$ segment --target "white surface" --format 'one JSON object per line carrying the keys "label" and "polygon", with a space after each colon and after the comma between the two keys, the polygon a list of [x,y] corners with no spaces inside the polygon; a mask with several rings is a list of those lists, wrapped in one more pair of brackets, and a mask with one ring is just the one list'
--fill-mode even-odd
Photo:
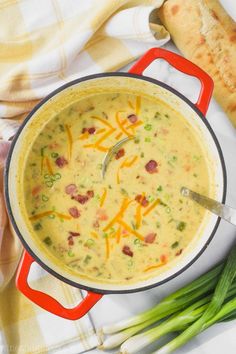
{"label": "white surface", "polygon": [[[207,249],[199,259],[185,272],[170,282],[157,288],[143,292],[125,295],[106,295],[102,299],[94,308],[91,312],[92,317],[97,328],[103,324],[117,321],[138,313],[156,304],[161,298],[195,278],[209,268],[224,256],[228,252],[236,237],[236,228],[222,220],[215,236]],[[207,118],[218,138],[222,148],[226,164],[228,181],[227,196],[227,203],[236,208],[236,190],[235,186],[236,176],[236,161],[235,157],[236,147],[236,132],[217,103],[212,99],[207,115]],[[175,353],[177,354],[223,354],[236,354],[236,321],[229,323],[219,324],[210,329],[198,336],[185,346]],[[190,99],[194,101],[196,100],[199,85],[197,81],[182,74],[169,67],[166,63],[157,60],[148,71],[148,75],[166,82],[184,94]],[[88,352],[92,354],[104,353],[96,348],[95,350]],[[168,49],[176,51],[172,44],[164,46]],[[142,350],[142,354],[147,354],[151,352],[151,348],[146,350]],[[156,343],[152,348],[153,350],[157,345]]]}

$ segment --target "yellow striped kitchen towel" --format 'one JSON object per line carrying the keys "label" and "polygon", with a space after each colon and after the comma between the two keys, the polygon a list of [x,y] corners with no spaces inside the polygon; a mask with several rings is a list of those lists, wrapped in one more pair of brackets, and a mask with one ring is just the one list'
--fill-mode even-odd
{"label": "yellow striped kitchen towel", "polygon": [[[0,354],[12,353],[35,354],[44,353],[57,354],[78,354],[95,347],[100,343],[89,315],[78,321],[68,321],[48,313],[32,303],[15,288],[14,275],[22,250],[21,244],[11,231],[8,222],[3,197],[3,167],[10,144],[8,140],[14,135],[20,123],[35,104],[52,91],[67,82],[88,74],[116,70],[138,57],[151,47],[164,45],[169,39],[169,33],[159,24],[155,9],[162,5],[164,0],[15,0],[0,0]],[[54,295],[63,304],[70,307],[81,301],[81,292],[50,276],[37,265],[33,264],[30,275],[31,286]]]}

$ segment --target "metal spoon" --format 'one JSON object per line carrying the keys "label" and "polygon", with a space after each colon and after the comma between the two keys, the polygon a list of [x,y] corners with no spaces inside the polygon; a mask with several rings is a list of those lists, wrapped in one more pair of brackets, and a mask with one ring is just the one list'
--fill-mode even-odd
{"label": "metal spoon", "polygon": [[236,226],[236,209],[230,207],[214,200],[202,195],[195,192],[185,187],[181,187],[181,193],[183,196],[195,201],[202,206],[218,216]]}
{"label": "metal spoon", "polygon": [[102,178],[104,179],[107,168],[110,161],[112,157],[119,149],[123,144],[130,140],[134,139],[136,137],[132,136],[130,136],[121,140],[117,143],[109,150],[105,156],[103,161],[102,164],[102,171],[101,169]]}

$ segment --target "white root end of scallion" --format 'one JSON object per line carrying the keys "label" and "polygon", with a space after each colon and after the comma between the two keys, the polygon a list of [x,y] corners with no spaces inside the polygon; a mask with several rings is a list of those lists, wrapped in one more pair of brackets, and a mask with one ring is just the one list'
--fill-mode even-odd
{"label": "white root end of scallion", "polygon": [[102,344],[99,348],[100,349],[106,350],[113,349],[117,347],[126,340],[130,337],[130,335],[128,331],[124,331],[113,335],[105,339]]}
{"label": "white root end of scallion", "polygon": [[150,339],[149,337],[142,334],[141,335],[137,335],[130,338],[122,344],[120,349],[122,354],[131,354],[135,353],[139,351],[150,344]]}

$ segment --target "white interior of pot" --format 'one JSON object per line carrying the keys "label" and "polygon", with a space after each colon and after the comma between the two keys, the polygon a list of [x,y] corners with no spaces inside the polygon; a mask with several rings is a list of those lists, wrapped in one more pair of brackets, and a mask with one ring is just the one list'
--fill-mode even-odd
{"label": "white interior of pot", "polygon": [[10,163],[9,170],[9,188],[8,190],[12,214],[19,230],[24,239],[34,254],[38,256],[44,264],[65,278],[88,287],[96,289],[116,291],[134,290],[140,288],[152,285],[165,280],[171,277],[181,270],[199,254],[210,238],[217,221],[217,217],[207,212],[200,228],[194,240],[190,245],[188,251],[182,255],[163,272],[154,277],[147,280],[133,284],[125,285],[102,284],[89,281],[85,278],[78,277],[69,269],[61,267],[52,261],[51,257],[40,250],[40,246],[29,232],[19,204],[18,193],[19,184],[22,179],[24,162],[27,152],[31,147],[32,142],[44,125],[56,114],[68,104],[95,93],[107,91],[111,91],[116,92],[120,90],[131,91],[135,94],[152,96],[160,99],[170,105],[186,119],[192,126],[200,138],[208,156],[209,162],[209,170],[211,181],[211,185],[215,190],[215,197],[218,201],[222,201],[223,193],[223,172],[218,150],[211,134],[197,114],[186,102],[170,91],[154,83],[139,79],[125,76],[112,76],[102,77],[102,76],[77,83],[63,90],[51,98],[33,114],[32,118],[28,121],[16,142]]}

